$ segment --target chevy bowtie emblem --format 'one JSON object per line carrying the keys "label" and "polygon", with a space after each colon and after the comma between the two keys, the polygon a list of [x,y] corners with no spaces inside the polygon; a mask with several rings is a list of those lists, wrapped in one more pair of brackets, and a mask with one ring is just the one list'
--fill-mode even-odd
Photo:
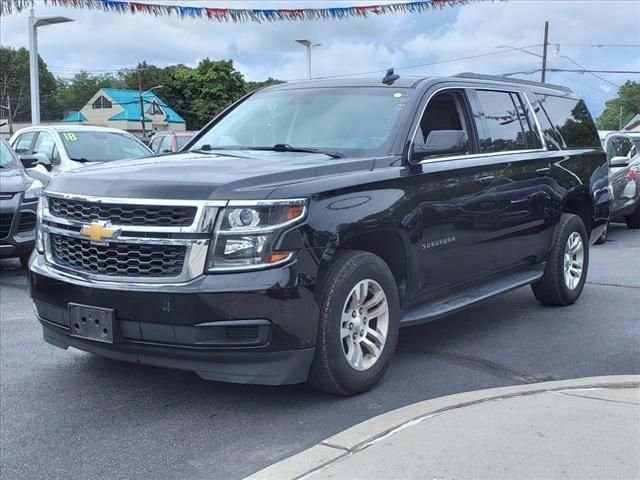
{"label": "chevy bowtie emblem", "polygon": [[81,230],[81,234],[89,238],[91,242],[98,243],[103,243],[107,240],[111,240],[117,238],[120,232],[120,229],[112,229],[107,227],[107,222],[95,222],[90,225],[83,226]]}

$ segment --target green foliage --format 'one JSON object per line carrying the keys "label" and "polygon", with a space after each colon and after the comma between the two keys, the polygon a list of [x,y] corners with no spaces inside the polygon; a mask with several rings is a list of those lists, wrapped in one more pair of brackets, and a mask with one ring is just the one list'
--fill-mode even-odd
{"label": "green foliage", "polygon": [[[29,53],[25,48],[16,49],[9,47],[0,46],[0,102],[5,106],[10,99],[12,110],[12,121],[28,121],[31,116],[30,98]],[[41,119],[46,120],[52,120],[60,118],[62,111],[56,99],[57,82],[53,74],[49,71],[45,62],[39,56],[39,75],[41,110]],[[6,118],[8,112],[3,108],[2,117]]]}
{"label": "green foliage", "polygon": [[247,93],[263,88],[274,85],[285,83],[285,82],[270,77],[266,80],[261,82],[254,82],[250,81],[246,83],[246,89]]}
{"label": "green foliage", "polygon": [[597,118],[597,125],[599,129],[606,130],[618,130],[631,120],[636,114],[640,113],[640,82],[629,81],[622,85],[619,90],[617,97],[606,102],[606,107],[602,114]]}
{"label": "green foliage", "polygon": [[[241,73],[236,70],[232,60],[215,61],[205,57],[194,69],[180,64],[160,68],[143,61],[134,69],[122,70],[117,74],[94,75],[83,71],[68,79],[60,78],[56,80],[41,60],[40,75],[42,120],[58,120],[73,111],[80,110],[100,88],[119,88],[145,91],[155,87],[154,92],[186,120],[188,129],[196,130],[201,128],[216,115],[232,103],[246,94],[257,89],[283,82],[270,78],[263,82],[246,82]],[[2,100],[8,93],[12,98],[12,104],[16,110],[16,120],[26,119],[30,117],[29,103],[28,52],[24,49],[16,50],[4,47],[0,51],[0,93]]]}
{"label": "green foliage", "polygon": [[100,88],[122,88],[122,81],[116,77],[110,74],[100,75],[91,75],[90,73],[82,71],[70,79],[58,79],[56,96],[58,103],[63,111],[63,115],[67,115],[72,112],[80,110]]}

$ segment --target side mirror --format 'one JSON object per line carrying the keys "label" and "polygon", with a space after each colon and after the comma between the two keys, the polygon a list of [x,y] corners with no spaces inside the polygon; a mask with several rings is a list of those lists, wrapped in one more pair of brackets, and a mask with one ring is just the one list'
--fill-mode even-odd
{"label": "side mirror", "polygon": [[432,130],[429,134],[424,145],[419,144],[415,144],[412,153],[413,157],[419,159],[434,155],[440,155],[464,153],[468,150],[468,137],[466,132],[462,130]]}
{"label": "side mirror", "polygon": [[30,169],[36,166],[39,162],[39,160],[37,156],[33,155],[24,155],[19,157],[22,164],[25,169]]}
{"label": "side mirror", "polygon": [[620,156],[614,156],[610,161],[610,167],[618,168],[619,167],[625,167],[629,165],[629,159],[628,157]]}

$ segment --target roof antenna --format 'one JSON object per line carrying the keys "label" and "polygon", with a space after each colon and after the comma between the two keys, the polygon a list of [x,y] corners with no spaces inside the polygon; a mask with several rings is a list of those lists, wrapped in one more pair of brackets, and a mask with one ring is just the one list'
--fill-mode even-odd
{"label": "roof antenna", "polygon": [[400,77],[399,75],[394,73],[394,69],[390,68],[387,72],[385,76],[382,81],[383,84],[388,85],[392,85],[395,81],[399,79]]}

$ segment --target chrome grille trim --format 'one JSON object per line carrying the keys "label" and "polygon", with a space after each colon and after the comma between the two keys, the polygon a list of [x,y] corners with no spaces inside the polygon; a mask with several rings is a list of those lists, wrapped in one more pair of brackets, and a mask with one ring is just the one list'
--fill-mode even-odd
{"label": "chrome grille trim", "polygon": [[[98,284],[105,283],[122,282],[122,286],[129,284],[171,284],[188,282],[204,274],[208,251],[217,215],[221,208],[227,205],[228,201],[193,200],[195,201],[158,199],[103,197],[65,194],[45,191],[42,199],[43,207],[42,229],[45,247],[45,258],[48,264],[60,272],[79,277]],[[61,198],[86,202],[148,206],[188,206],[197,208],[194,220],[190,226],[140,226],[109,224],[110,228],[120,230],[127,235],[122,234],[106,243],[146,245],[178,245],[186,247],[185,259],[182,271],[179,276],[125,276],[97,274],[83,269],[71,268],[56,261],[52,253],[51,234],[88,240],[80,232],[80,228],[91,223],[58,217],[49,210],[48,197]],[[180,238],[150,238],[144,235],[155,233],[181,233]],[[202,234],[207,234],[204,239]]]}

